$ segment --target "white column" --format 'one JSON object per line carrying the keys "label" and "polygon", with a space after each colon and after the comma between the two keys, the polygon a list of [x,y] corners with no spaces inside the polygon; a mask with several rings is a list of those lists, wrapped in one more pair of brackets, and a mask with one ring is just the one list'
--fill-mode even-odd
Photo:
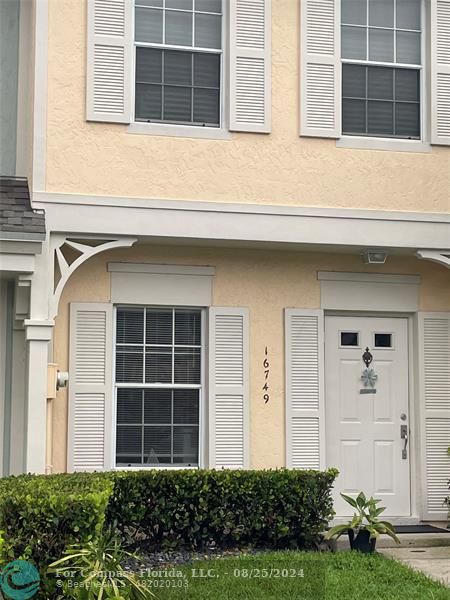
{"label": "white column", "polygon": [[4,424],[4,410],[7,373],[7,363],[6,359],[7,353],[6,343],[7,337],[7,288],[8,282],[0,278],[0,476],[4,476],[3,469],[3,454]]}
{"label": "white column", "polygon": [[25,472],[38,473],[45,473],[46,461],[47,415],[47,367],[49,360],[49,343],[52,338],[54,321],[49,318],[49,300],[53,287],[53,264],[52,255],[49,249],[49,241],[47,237],[42,246],[42,253],[36,255],[35,269],[30,278],[30,293],[29,318],[24,320],[26,346],[25,401],[25,453],[24,468]]}
{"label": "white column", "polygon": [[25,435],[26,393],[25,395],[26,385],[26,349],[25,332],[23,328],[23,321],[16,321],[13,333],[12,364],[12,382],[11,405],[11,433],[10,456],[10,474],[17,475],[24,472]]}
{"label": "white column", "polygon": [[46,462],[47,412],[47,380],[48,346],[52,336],[53,321],[39,321],[25,320],[25,327],[27,347],[26,386],[27,390],[26,399],[26,417],[25,466],[25,472],[34,473],[45,473]]}

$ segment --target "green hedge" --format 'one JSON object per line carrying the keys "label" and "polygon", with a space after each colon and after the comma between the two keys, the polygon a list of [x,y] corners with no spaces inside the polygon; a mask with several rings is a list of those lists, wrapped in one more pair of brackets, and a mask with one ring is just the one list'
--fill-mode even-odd
{"label": "green hedge", "polygon": [[312,547],[333,514],[330,490],[338,471],[330,470],[325,472],[282,470],[243,471],[186,470],[182,471],[157,470],[116,473],[115,486],[107,511],[107,520],[115,523],[122,533],[134,533],[137,539],[143,540],[151,547],[175,548],[180,546],[198,548],[211,541],[222,547],[247,544],[272,547]]}
{"label": "green hedge", "polygon": [[54,560],[60,558],[66,548],[72,543],[88,541],[100,533],[104,526],[106,510],[114,485],[112,477],[107,474],[78,473],[43,476],[25,475],[0,479],[0,508],[1,558],[3,563],[18,558],[30,559],[42,569]]}
{"label": "green hedge", "polygon": [[332,515],[331,487],[337,473],[334,469],[325,472],[280,470],[259,471],[151,470],[106,473],[85,473],[38,476],[27,475],[0,479],[0,503],[1,559],[3,563],[15,558],[31,559],[42,571],[51,562],[61,557],[65,549],[72,543],[82,543],[95,538],[105,525],[116,527],[128,541],[137,539],[152,548],[201,547],[210,542],[226,547],[248,544],[270,547],[312,547]]}

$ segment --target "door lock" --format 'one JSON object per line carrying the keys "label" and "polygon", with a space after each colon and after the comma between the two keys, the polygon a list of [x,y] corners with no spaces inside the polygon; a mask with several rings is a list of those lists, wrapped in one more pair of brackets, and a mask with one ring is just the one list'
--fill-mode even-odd
{"label": "door lock", "polygon": [[401,437],[404,441],[404,445],[402,451],[402,459],[407,459],[407,454],[408,434],[408,425],[401,425],[400,428]]}

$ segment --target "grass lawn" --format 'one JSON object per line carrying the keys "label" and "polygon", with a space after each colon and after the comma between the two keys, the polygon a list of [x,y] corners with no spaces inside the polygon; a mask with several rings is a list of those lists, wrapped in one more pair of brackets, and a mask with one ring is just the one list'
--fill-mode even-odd
{"label": "grass lawn", "polygon": [[[439,584],[401,564],[377,554],[369,556],[348,552],[340,553],[272,552],[262,555],[254,555],[193,562],[190,566],[175,567],[171,574],[169,568],[166,576],[150,575],[153,591],[160,600],[175,600],[179,599],[202,600],[340,600],[450,600],[450,589]],[[181,573],[182,577],[173,577],[174,573]]]}

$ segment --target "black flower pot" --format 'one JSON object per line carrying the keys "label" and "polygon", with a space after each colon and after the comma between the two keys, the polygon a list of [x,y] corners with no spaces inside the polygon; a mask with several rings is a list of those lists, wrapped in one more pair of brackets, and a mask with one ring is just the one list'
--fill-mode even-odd
{"label": "black flower pot", "polygon": [[363,553],[373,553],[375,550],[376,542],[376,538],[370,539],[370,532],[366,530],[359,530],[359,531],[355,538],[355,533],[353,529],[349,529],[348,533],[351,549],[359,551]]}

